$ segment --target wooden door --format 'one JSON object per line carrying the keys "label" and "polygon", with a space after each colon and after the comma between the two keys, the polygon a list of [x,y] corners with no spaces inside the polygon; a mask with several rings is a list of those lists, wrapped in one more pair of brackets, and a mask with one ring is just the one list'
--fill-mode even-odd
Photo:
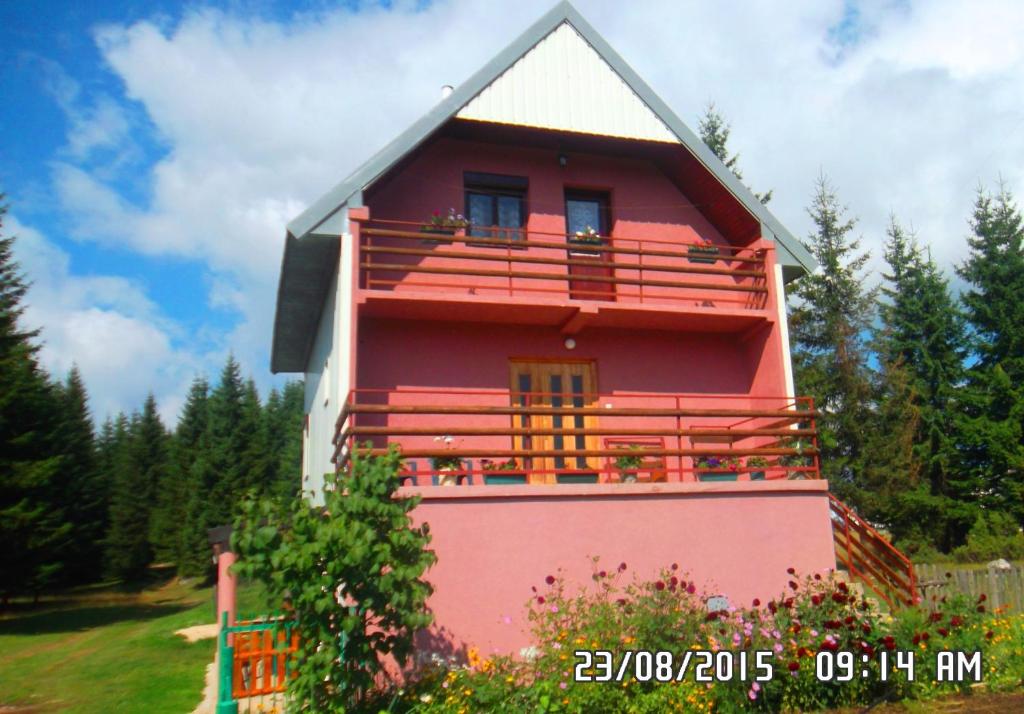
{"label": "wooden door", "polygon": [[[595,364],[591,361],[582,360],[569,362],[513,360],[511,364],[511,391],[513,404],[519,406],[548,406],[556,408],[591,407],[597,406]],[[514,418],[514,427],[533,430],[538,433],[514,437],[515,449],[529,451],[578,450],[599,448],[597,437],[575,432],[596,426],[597,417],[588,415],[555,413],[540,415],[519,415]],[[595,481],[599,470],[599,458],[580,456],[544,456],[524,458],[525,468],[544,472],[530,475],[529,483],[552,483],[577,480]]]}
{"label": "wooden door", "polygon": [[[607,244],[610,228],[608,194],[586,192],[566,191],[566,225],[567,239],[571,247],[567,252],[570,260],[590,264],[568,266],[570,298],[592,300],[615,300],[615,283],[602,280],[588,280],[587,277],[613,277],[611,254],[601,248]],[[576,235],[583,235],[595,230],[602,238],[601,242],[594,243],[577,240]]]}

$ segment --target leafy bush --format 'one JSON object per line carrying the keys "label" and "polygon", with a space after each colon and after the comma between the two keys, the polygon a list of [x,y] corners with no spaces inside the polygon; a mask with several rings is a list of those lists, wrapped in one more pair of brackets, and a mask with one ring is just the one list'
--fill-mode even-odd
{"label": "leafy bush", "polygon": [[235,528],[232,545],[239,556],[238,573],[262,582],[271,601],[287,603],[301,638],[288,687],[289,702],[297,711],[340,712],[358,708],[385,671],[385,660],[390,656],[402,664],[412,652],[413,633],[432,621],[424,605],[433,588],[420,578],[436,558],[427,548],[430,539],[427,526],[413,527],[408,515],[419,499],[395,497],[401,460],[394,450],[384,456],[361,459],[354,454],[350,473],[339,477],[327,474],[323,507],[298,498],[288,508],[270,500],[247,499]]}

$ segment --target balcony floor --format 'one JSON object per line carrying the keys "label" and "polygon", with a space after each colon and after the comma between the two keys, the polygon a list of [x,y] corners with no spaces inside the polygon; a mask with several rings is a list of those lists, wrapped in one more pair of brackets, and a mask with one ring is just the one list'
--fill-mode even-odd
{"label": "balcony floor", "polygon": [[663,304],[533,298],[517,296],[473,295],[460,292],[360,289],[356,298],[360,317],[534,325],[557,327],[565,334],[576,334],[587,327],[693,331],[700,332],[741,333],[772,320],[769,310],[705,306],[685,301]]}

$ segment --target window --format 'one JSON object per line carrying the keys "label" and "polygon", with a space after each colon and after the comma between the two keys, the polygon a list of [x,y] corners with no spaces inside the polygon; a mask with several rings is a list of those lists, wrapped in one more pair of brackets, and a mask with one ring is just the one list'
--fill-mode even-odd
{"label": "window", "polygon": [[474,172],[466,172],[464,176],[466,215],[472,224],[468,234],[475,237],[523,240],[526,215],[525,204],[527,185],[527,178]]}

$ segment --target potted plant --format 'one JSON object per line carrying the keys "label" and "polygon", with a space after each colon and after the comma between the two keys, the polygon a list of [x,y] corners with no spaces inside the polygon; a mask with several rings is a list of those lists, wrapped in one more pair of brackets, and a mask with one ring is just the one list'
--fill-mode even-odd
{"label": "potted plant", "polygon": [[688,246],[689,262],[714,264],[718,258],[712,257],[692,257],[695,256],[717,256],[720,249],[709,240],[705,240],[697,244],[692,244]]}
{"label": "potted plant", "polygon": [[[804,468],[813,465],[813,456],[803,454],[804,450],[810,447],[809,443],[802,439],[787,438],[780,443],[781,448],[788,448],[797,450],[796,454],[781,456],[778,460],[778,465],[788,467]],[[787,478],[807,478],[807,473],[804,471],[787,471]]]}
{"label": "potted plant", "polygon": [[741,466],[740,458],[726,455],[699,456],[695,461],[698,479],[702,481],[735,481]]}
{"label": "potted plant", "polygon": [[[604,239],[597,230],[588,225],[585,230],[577,231],[569,239],[570,245],[583,247],[600,246],[604,243]],[[591,256],[599,254],[599,251],[591,250],[585,250],[581,248],[576,248],[572,252],[584,255]]]}
{"label": "potted plant", "polygon": [[511,458],[506,461],[497,461],[486,459],[481,459],[481,466],[484,473],[484,482],[488,485],[526,484],[526,474],[521,471],[516,459]]}
{"label": "potted plant", "polygon": [[640,448],[635,446],[629,448],[630,453],[624,454],[615,458],[614,462],[614,467],[619,473],[619,480],[623,483],[632,483],[638,481],[638,475],[637,471],[643,464],[643,457],[639,452]]}
{"label": "potted plant", "polygon": [[[458,456],[454,454],[438,456],[430,458],[432,469],[437,475],[439,485],[444,486],[457,485],[459,480],[459,472],[464,470],[463,460]],[[454,442],[453,437],[446,435],[433,438],[435,442],[439,442],[444,444],[446,448],[451,449]]]}
{"label": "potted plant", "polygon": [[453,236],[459,231],[464,231],[471,225],[471,221],[460,213],[456,212],[455,208],[450,208],[446,214],[436,209],[429,218],[421,227],[420,231],[424,233],[428,233]]}
{"label": "potted plant", "polygon": [[457,485],[458,477],[457,472],[463,471],[463,463],[462,459],[456,456],[441,456],[431,458],[432,470],[437,473],[439,485],[444,486]]}
{"label": "potted plant", "polygon": [[760,456],[752,456],[746,459],[746,464],[749,474],[750,480],[764,480],[766,476],[766,468],[769,464],[768,460],[764,457]]}

